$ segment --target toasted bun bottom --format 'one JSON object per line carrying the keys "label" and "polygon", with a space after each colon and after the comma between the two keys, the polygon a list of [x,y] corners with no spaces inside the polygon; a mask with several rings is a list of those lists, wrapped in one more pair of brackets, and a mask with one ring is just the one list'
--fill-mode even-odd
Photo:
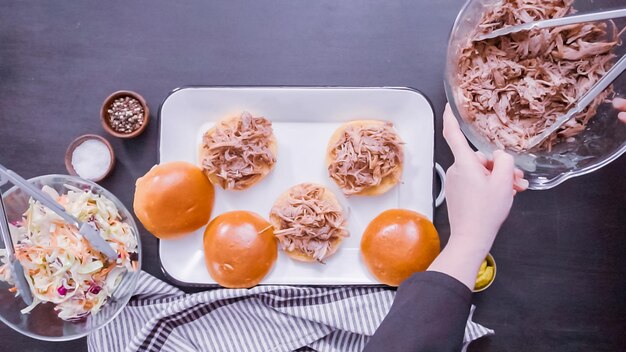
{"label": "toasted bun bottom", "polygon": [[[334,147],[343,136],[346,129],[350,127],[361,129],[372,127],[384,126],[385,122],[377,120],[355,120],[342,124],[333,134],[330,139],[327,147],[326,162],[327,169],[333,162],[336,156],[334,151]],[[403,164],[399,163],[393,170],[391,174],[382,179],[379,185],[368,187],[354,195],[369,196],[374,196],[382,194],[388,191],[400,182],[403,168]]]}
{"label": "toasted bun bottom", "polygon": [[[318,261],[310,255],[297,249],[292,251],[283,251],[291,258],[299,261],[308,262],[313,262]],[[312,184],[321,187],[325,190],[322,199],[328,201],[339,209],[343,209],[341,205],[333,193],[327,188],[318,184]],[[293,188],[300,187],[307,183],[299,184],[290,188],[281,194],[274,204],[274,206],[280,206],[284,204],[289,204],[290,193]],[[341,238],[334,238],[330,240],[330,247],[324,259],[326,259],[335,253],[338,249],[343,239]],[[281,226],[281,217],[270,213],[270,222],[275,229],[282,230]]]}
{"label": "toasted bun bottom", "polygon": [[[260,174],[249,178],[246,185],[240,186],[236,185],[233,190],[245,190],[255,185],[268,175],[273,168],[273,165],[263,167]],[[212,135],[215,133],[217,126],[223,123],[230,125],[235,123],[242,118],[234,116],[236,117],[228,117],[217,121],[214,126],[205,132],[204,135]],[[203,171],[212,184],[222,187],[219,177],[215,174],[211,173],[207,170],[203,168]],[[272,134],[269,143],[268,147],[276,159],[277,156],[277,141],[274,134]],[[204,149],[204,143],[201,143],[199,147],[199,156],[198,161],[201,168],[203,160],[208,156],[208,152]]]}
{"label": "toasted bun bottom", "polygon": [[[289,251],[285,250],[284,252],[292,259],[304,262],[315,262],[318,261],[311,256],[303,252],[294,250],[295,251]],[[341,238],[335,238],[330,241],[330,247],[324,259],[326,259],[333,255],[338,249],[343,239]]]}

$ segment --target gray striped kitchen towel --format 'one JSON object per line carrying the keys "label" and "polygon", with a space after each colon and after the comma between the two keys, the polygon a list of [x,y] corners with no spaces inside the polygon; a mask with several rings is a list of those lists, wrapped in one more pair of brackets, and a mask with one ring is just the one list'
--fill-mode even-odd
{"label": "gray striped kitchen towel", "polygon": [[[255,351],[311,351],[330,352],[361,351],[390,308],[396,291],[378,287],[329,287],[258,286],[251,289],[215,289],[193,294],[188,294],[142,271],[136,293],[122,313],[109,324],[88,336],[88,347],[91,352],[132,351],[170,351],[175,352],[208,351],[231,351],[236,352]],[[472,322],[473,306],[467,321],[464,339],[465,348],[471,341],[490,334],[494,331]]]}

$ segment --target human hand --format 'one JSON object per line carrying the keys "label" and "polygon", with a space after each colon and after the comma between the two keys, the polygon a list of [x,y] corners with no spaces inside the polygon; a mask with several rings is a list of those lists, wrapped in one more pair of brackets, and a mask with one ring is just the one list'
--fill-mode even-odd
{"label": "human hand", "polygon": [[444,136],[454,155],[456,162],[447,170],[446,183],[446,193],[448,213],[451,231],[447,245],[427,270],[444,273],[460,281],[471,291],[474,287],[479,267],[489,251],[500,227],[508,215],[515,194],[526,189],[528,185],[521,171],[515,168],[513,158],[503,151],[493,152],[493,160],[488,160],[482,153],[472,151],[448,105],[444,113]]}
{"label": "human hand", "polygon": [[443,134],[455,157],[455,163],[447,170],[446,183],[446,194],[451,233],[450,241],[473,246],[485,254],[489,251],[499,229],[509,213],[515,193],[527,189],[528,181],[523,178],[523,173],[514,167],[514,160],[510,155],[503,151],[498,150],[493,153],[493,160],[488,160],[482,153],[473,151],[468,144],[448,104],[444,113],[444,129]]}
{"label": "human hand", "polygon": [[620,98],[614,98],[612,102],[614,108],[621,111],[621,112],[618,113],[618,117],[622,122],[626,123],[626,99]]}

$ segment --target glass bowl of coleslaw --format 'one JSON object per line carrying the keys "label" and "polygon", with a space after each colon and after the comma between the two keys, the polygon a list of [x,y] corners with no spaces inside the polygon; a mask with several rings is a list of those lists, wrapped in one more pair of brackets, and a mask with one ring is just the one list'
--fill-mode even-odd
{"label": "glass bowl of coleslaw", "polygon": [[141,267],[141,246],[139,234],[133,216],[115,196],[99,185],[77,177],[64,175],[44,175],[28,180],[49,195],[63,206],[67,212],[97,228],[102,236],[119,254],[117,260],[111,260],[96,250],[80,235],[75,227],[65,223],[62,219],[17,187],[13,187],[3,194],[4,201],[11,234],[15,246],[16,256],[24,268],[24,272],[33,296],[33,304],[28,307],[17,293],[7,260],[4,242],[0,240],[0,320],[16,331],[32,338],[50,341],[65,341],[80,338],[111,322],[127,304],[136,288]]}

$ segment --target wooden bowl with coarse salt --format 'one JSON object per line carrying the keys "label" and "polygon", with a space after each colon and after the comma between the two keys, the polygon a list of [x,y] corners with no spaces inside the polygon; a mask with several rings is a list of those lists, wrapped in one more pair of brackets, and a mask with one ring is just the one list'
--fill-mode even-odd
{"label": "wooden bowl with coarse salt", "polygon": [[110,143],[104,138],[98,135],[91,134],[87,134],[78,137],[71,142],[66,151],[65,158],[65,165],[67,170],[70,175],[76,176],[96,182],[99,182],[109,175],[115,164],[115,153]]}
{"label": "wooden bowl with coarse salt", "polygon": [[135,92],[126,90],[121,90],[113,93],[106,98],[101,106],[100,115],[103,128],[111,135],[120,138],[133,138],[141,134],[147,127],[149,120],[149,108],[144,98],[139,94]]}

